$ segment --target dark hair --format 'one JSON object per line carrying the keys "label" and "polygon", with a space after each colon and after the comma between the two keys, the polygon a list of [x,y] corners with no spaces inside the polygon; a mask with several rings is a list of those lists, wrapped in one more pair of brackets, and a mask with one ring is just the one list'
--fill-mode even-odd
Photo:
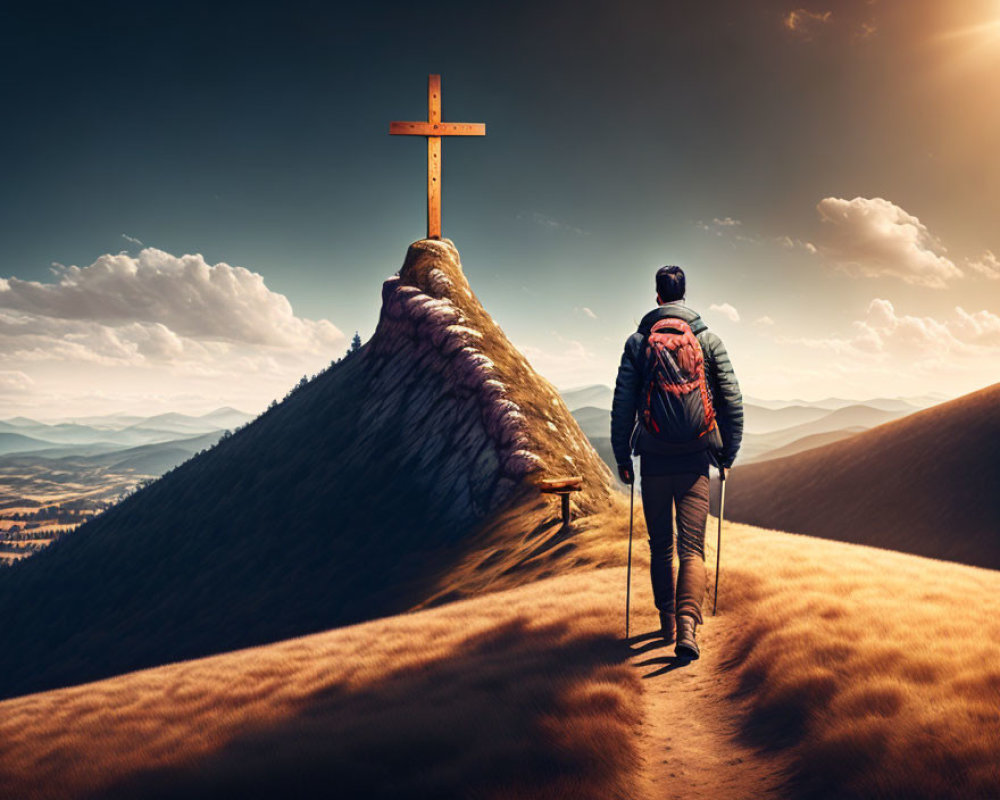
{"label": "dark hair", "polygon": [[663,303],[683,299],[685,295],[686,287],[685,274],[679,266],[663,266],[657,270],[655,281],[657,292]]}

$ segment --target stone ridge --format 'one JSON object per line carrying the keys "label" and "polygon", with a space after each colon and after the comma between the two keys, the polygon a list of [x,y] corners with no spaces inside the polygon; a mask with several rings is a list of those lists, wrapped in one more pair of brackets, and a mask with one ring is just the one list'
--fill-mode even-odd
{"label": "stone ridge", "polygon": [[[390,277],[382,284],[383,312],[372,346],[374,352],[393,335],[409,335],[423,341],[425,350],[432,348],[443,358],[439,366],[451,383],[468,391],[475,399],[483,425],[494,446],[503,476],[515,481],[544,467],[543,461],[531,450],[523,413],[517,404],[510,399],[507,386],[498,378],[496,364],[483,352],[484,334],[462,310],[461,306],[475,301],[461,268],[457,250],[449,240],[421,240],[410,247],[405,262],[398,275]],[[456,295],[465,301],[453,302]]]}
{"label": "stone ridge", "polygon": [[[469,474],[444,476],[444,481],[468,482],[468,492],[434,489],[448,494],[450,503],[463,494],[472,497],[475,517],[497,510],[521,486],[554,471],[549,461],[555,452],[566,453],[554,468],[578,473],[583,465],[589,490],[606,498],[610,485],[610,474],[584,438],[555,389],[534,372],[475,297],[462,270],[458,252],[451,240],[419,240],[410,246],[401,270],[383,283],[381,315],[375,333],[365,349],[382,366],[399,363],[402,356],[416,360],[421,384],[436,373],[443,389],[435,402],[452,407],[441,426],[431,409],[426,409],[427,430],[462,427],[462,436],[452,436],[447,451],[461,451],[454,464],[467,466]],[[392,391],[386,369],[378,369],[377,393]],[[532,397],[532,403],[545,409],[541,414],[525,408],[515,397]],[[372,421],[387,410],[377,406],[371,409]],[[483,497],[484,486],[493,486],[489,498]],[[409,374],[415,389],[417,375]]]}

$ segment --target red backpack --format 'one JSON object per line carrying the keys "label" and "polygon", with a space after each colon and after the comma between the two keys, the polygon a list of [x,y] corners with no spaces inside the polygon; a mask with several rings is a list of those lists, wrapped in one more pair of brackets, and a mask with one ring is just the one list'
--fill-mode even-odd
{"label": "red backpack", "polygon": [[648,444],[653,439],[652,449],[664,453],[693,451],[707,447],[720,448],[722,444],[712,400],[712,394],[706,379],[703,351],[688,323],[678,318],[665,318],[657,321],[652,327],[644,345],[643,383],[638,411],[644,434],[642,441]]}

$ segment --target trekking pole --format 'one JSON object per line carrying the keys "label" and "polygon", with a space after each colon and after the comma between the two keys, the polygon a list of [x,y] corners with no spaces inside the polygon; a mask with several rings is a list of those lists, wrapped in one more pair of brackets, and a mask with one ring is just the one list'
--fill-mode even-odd
{"label": "trekking pole", "polygon": [[718,519],[717,546],[717,558],[715,574],[715,590],[713,602],[713,616],[716,615],[717,608],[720,567],[721,545],[721,535],[724,512],[725,490],[726,470],[724,467],[719,469],[720,479],[720,503]]}
{"label": "trekking pole", "polygon": [[629,621],[630,599],[630,584],[631,566],[632,546],[633,524],[634,490],[634,475],[633,480],[630,486],[630,508],[629,531],[629,542],[628,551],[627,574],[626,611],[626,639],[629,639]]}

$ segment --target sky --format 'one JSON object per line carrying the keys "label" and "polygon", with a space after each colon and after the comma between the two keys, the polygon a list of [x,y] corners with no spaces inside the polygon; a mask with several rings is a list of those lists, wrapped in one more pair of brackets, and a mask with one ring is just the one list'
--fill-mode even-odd
{"label": "sky", "polygon": [[206,412],[226,404],[253,413],[344,353],[355,331],[366,341],[377,323],[382,281],[399,269],[409,243],[425,235],[425,146],[422,138],[388,136],[389,121],[425,119],[427,74],[442,74],[443,120],[486,123],[487,136],[443,140],[443,233],[457,245],[469,281],[489,312],[540,372],[561,388],[613,382],[624,341],[655,302],[653,275],[662,264],[679,264],[689,276],[687,302],[724,339],[745,395],[768,399],[962,394],[996,382],[1000,366],[1000,1],[855,0],[803,2],[620,2],[226,3],[19,4],[4,11],[0,30],[0,154],[0,415],[51,418],[113,413]]}

